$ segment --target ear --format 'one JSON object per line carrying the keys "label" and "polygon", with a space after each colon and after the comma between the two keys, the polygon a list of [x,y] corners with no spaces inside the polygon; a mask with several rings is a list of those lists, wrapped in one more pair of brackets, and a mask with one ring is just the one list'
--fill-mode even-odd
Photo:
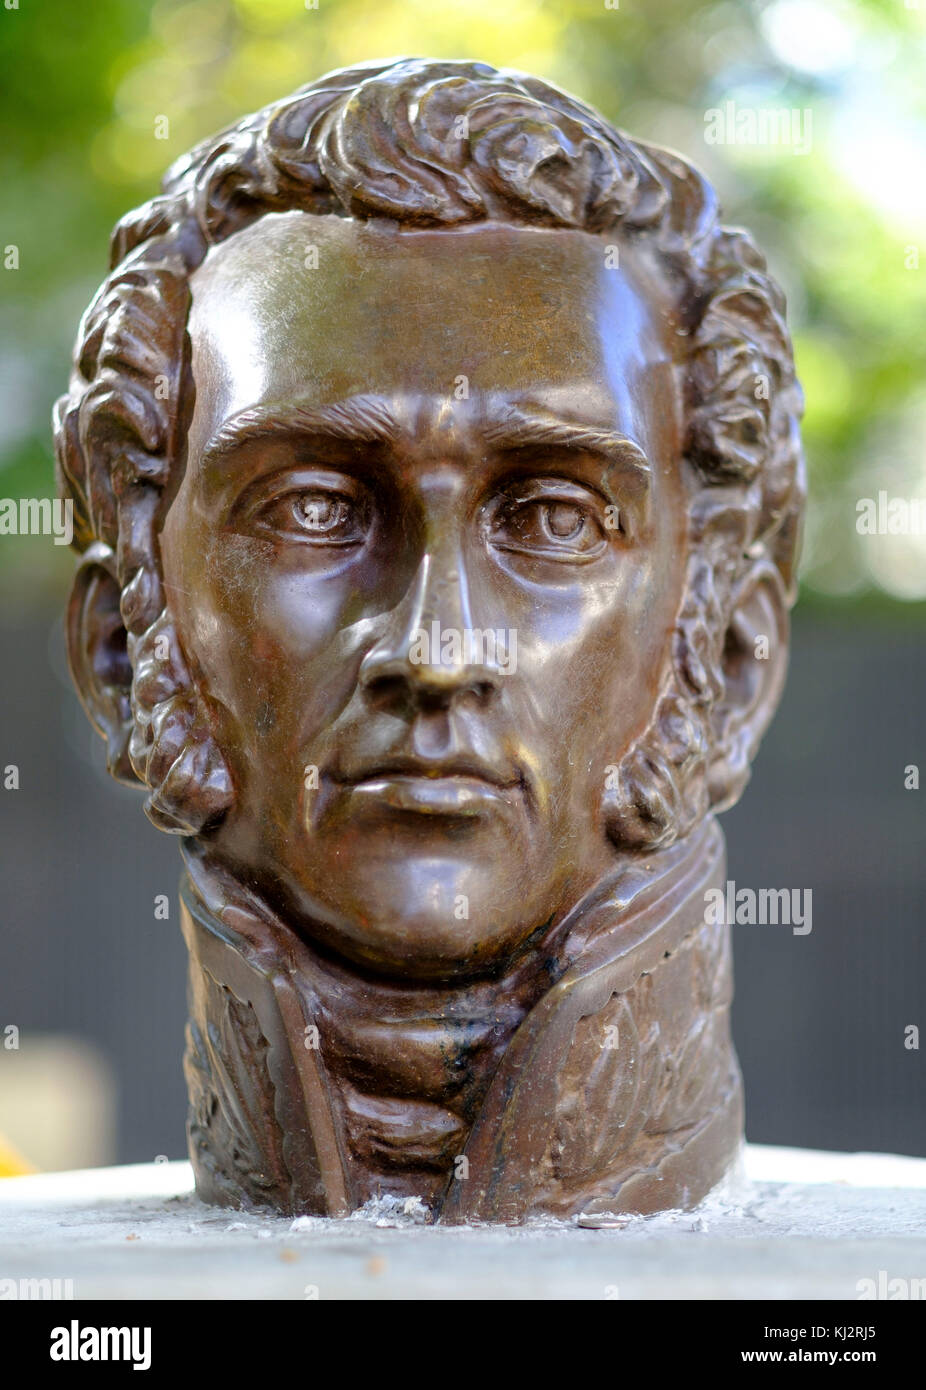
{"label": "ear", "polygon": [[103,544],[95,544],[87,551],[75,577],[66,617],[66,637],[69,668],[83,706],[91,722],[107,743],[107,769],[117,780],[134,785],[139,784],[128,757],[128,744],[132,729],[131,693],[132,669],[127,650],[127,634],[120,611],[121,587],[116,576],[112,552]]}
{"label": "ear", "polygon": [[708,770],[708,786],[713,808],[718,812],[727,809],[737,801],[749,777],[752,759],[777,707],[781,695],[787,667],[789,632],[789,605],[780,573],[772,563],[761,563],[749,572],[737,593],[725,640],[722,658],[723,694],[711,711],[714,730],[714,750]]}

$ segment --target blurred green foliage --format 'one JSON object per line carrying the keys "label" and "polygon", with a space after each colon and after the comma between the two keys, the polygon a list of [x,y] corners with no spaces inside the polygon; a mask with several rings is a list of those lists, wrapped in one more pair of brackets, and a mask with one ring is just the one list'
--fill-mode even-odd
{"label": "blurred green foliage", "polygon": [[[811,487],[804,570],[805,585],[820,594],[926,598],[926,536],[859,537],[855,502],[885,489],[892,495],[926,498],[926,0],[619,0],[540,0],[442,0],[236,0],[100,0],[76,7],[71,0],[19,0],[18,9],[0,8],[2,247],[19,247],[19,269],[3,269],[0,344],[0,495],[45,496],[51,491],[50,407],[63,387],[78,317],[105,271],[108,233],[119,214],[155,193],[162,169],[200,137],[334,67],[404,54],[475,58],[536,73],[574,92],[631,133],[675,148],[702,168],[718,187],[728,220],[753,229],[789,296],[799,372],[808,398],[805,428]],[[794,111],[802,141],[709,143],[710,111]],[[39,537],[0,546],[0,559],[35,580],[57,581],[67,553]]]}

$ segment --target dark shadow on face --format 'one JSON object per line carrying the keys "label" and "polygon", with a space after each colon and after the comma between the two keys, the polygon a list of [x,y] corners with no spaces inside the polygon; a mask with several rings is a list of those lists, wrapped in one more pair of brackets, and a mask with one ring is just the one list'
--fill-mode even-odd
{"label": "dark shadow on face", "polygon": [[680,459],[680,416],[672,358],[677,329],[642,252],[621,249],[620,269],[607,268],[605,240],[580,232],[487,224],[458,231],[408,232],[377,224],[292,213],[268,216],[216,248],[194,277],[190,328],[196,396],[185,477],[164,525],[162,556],[168,599],[196,679],[217,702],[220,740],[237,786],[237,804],[214,836],[213,851],[280,908],[301,932],[376,970],[433,978],[479,973],[504,961],[538,926],[562,916],[614,861],[599,811],[608,766],[616,765],[652,714],[682,590],[688,493]]}

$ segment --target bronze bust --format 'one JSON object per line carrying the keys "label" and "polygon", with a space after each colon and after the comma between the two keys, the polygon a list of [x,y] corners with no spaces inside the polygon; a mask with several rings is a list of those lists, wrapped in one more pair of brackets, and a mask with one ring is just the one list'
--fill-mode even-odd
{"label": "bronze bust", "polygon": [[780,292],[748,234],[722,227],[713,191],[681,157],[624,136],[586,106],[535,78],[477,63],[410,60],[334,72],[198,146],[166,174],[162,194],[116,226],[110,273],[81,324],[70,388],[55,412],[59,490],[73,502],[79,567],[67,616],[70,669],[117,778],[145,786],[150,820],[183,839],[183,923],[190,954],[189,1151],[204,1200],[294,1213],[345,1214],[378,1197],[419,1197],[437,1221],[505,1221],[694,1206],[735,1162],[742,1135],[741,1082],[729,1035],[730,927],[708,919],[704,896],[725,881],[724,847],[714,815],[736,801],[782,689],[804,485],[798,426],[801,404]]}

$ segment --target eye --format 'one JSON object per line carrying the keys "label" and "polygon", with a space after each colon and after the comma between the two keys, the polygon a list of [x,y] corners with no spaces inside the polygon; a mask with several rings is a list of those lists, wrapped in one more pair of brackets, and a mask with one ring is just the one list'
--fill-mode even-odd
{"label": "eye", "polygon": [[333,495],[327,495],[316,493],[304,493],[296,496],[293,500],[292,508],[294,517],[298,525],[315,536],[330,538],[343,535],[345,530],[349,530],[354,519],[351,504],[347,499]]}
{"label": "eye", "polygon": [[544,531],[554,540],[571,540],[580,538],[588,523],[588,519],[581,508],[572,504],[561,502],[539,504],[540,515]]}
{"label": "eye", "polygon": [[318,545],[333,546],[349,546],[359,544],[366,537],[367,519],[364,508],[359,500],[328,489],[313,488],[289,492],[266,503],[254,513],[254,519],[260,528]]}
{"label": "eye", "polygon": [[603,515],[604,507],[600,500],[587,490],[566,484],[552,483],[519,491],[501,500],[489,525],[489,541],[497,549],[548,559],[572,561],[596,559],[607,545]]}

